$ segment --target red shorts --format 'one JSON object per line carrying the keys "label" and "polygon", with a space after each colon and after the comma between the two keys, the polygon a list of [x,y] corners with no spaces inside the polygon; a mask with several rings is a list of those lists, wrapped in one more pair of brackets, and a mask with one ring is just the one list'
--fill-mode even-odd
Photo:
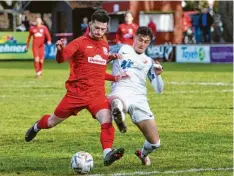
{"label": "red shorts", "polygon": [[33,46],[32,51],[33,49],[33,54],[34,58],[39,57],[39,59],[44,59],[44,43],[43,45],[37,46]]}
{"label": "red shorts", "polygon": [[99,110],[106,109],[110,109],[110,106],[107,97],[100,97],[93,100],[89,103],[84,103],[84,101],[82,101],[76,98],[72,98],[65,95],[64,97],[56,108],[54,112],[54,114],[58,117],[63,118],[67,118],[71,116],[72,115],[77,115],[79,111],[83,110],[81,109],[87,109],[92,115],[94,119],[96,114]]}

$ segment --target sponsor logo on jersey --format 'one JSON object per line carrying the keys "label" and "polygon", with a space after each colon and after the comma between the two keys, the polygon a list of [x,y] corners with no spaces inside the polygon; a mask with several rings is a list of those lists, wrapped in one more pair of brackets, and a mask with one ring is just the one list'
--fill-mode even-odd
{"label": "sponsor logo on jersey", "polygon": [[131,35],[133,33],[133,29],[129,29],[128,31]]}
{"label": "sponsor logo on jersey", "polygon": [[36,37],[42,37],[44,35],[42,33],[38,32],[33,35]]}
{"label": "sponsor logo on jersey", "polygon": [[87,48],[93,48],[93,46],[87,46]]}
{"label": "sponsor logo on jersey", "polygon": [[102,65],[106,65],[106,60],[104,60],[100,55],[96,55],[93,57],[88,57],[88,62],[91,63]]}

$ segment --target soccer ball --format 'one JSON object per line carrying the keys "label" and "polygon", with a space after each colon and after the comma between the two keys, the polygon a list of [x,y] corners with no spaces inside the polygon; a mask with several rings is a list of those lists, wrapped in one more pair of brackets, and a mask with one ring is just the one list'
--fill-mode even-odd
{"label": "soccer ball", "polygon": [[72,156],[71,163],[71,167],[76,173],[81,174],[85,174],[89,172],[93,169],[93,158],[89,153],[82,151],[76,153]]}

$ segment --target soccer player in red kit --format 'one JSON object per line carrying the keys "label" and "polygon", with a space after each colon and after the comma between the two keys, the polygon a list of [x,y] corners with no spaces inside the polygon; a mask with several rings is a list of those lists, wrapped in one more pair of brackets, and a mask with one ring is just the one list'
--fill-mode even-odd
{"label": "soccer player in red kit", "polygon": [[77,115],[77,113],[83,109],[87,109],[95,119],[99,121],[101,128],[100,140],[102,145],[104,157],[104,165],[109,165],[123,156],[124,152],[124,148],[112,149],[114,138],[114,132],[115,130],[112,124],[112,120],[110,110],[110,106],[105,95],[105,79],[114,81],[119,79],[119,76],[116,77],[106,73],[107,61],[112,58],[120,58],[120,54],[109,54],[109,46],[102,38],[107,29],[110,18],[106,11],[102,10],[96,10],[91,18],[91,23],[89,24],[90,30],[89,34],[80,37],[72,41],[65,47],[62,39],[56,42],[57,51],[56,60],[59,63],[65,62],[66,60],[70,59],[70,74],[69,78],[66,82],[66,86],[67,92],[57,107],[52,115],[45,115],[28,130],[25,136],[25,140],[28,142],[34,138],[41,129],[47,129],[53,127],[73,115]]}
{"label": "soccer player in red kit", "polygon": [[34,66],[37,78],[38,77],[40,77],[42,75],[42,71],[44,62],[44,44],[45,38],[47,39],[47,43],[50,44],[51,44],[51,37],[49,33],[48,29],[46,26],[42,25],[42,19],[39,17],[37,17],[36,20],[36,26],[31,26],[30,28],[26,46],[26,50],[28,50],[28,48],[30,41],[32,35],[33,37],[33,43],[32,47],[34,60]]}
{"label": "soccer player in red kit", "polygon": [[128,10],[125,14],[125,23],[119,25],[119,26],[116,33],[116,40],[117,44],[123,43],[122,44],[134,45],[133,44],[133,37],[134,37],[137,30],[138,26],[137,24],[133,23],[133,14],[129,11]]}

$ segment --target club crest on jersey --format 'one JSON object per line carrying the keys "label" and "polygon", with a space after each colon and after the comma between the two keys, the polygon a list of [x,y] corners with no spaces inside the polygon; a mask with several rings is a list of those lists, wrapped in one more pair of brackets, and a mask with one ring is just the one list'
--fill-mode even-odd
{"label": "club crest on jersey", "polygon": [[43,29],[40,29],[40,32],[43,33]]}
{"label": "club crest on jersey", "polygon": [[105,55],[108,55],[108,51],[106,47],[103,47],[103,51]]}
{"label": "club crest on jersey", "polygon": [[104,60],[100,55],[96,55],[93,57],[88,57],[88,62],[91,63],[102,65],[106,65],[106,60]]}

